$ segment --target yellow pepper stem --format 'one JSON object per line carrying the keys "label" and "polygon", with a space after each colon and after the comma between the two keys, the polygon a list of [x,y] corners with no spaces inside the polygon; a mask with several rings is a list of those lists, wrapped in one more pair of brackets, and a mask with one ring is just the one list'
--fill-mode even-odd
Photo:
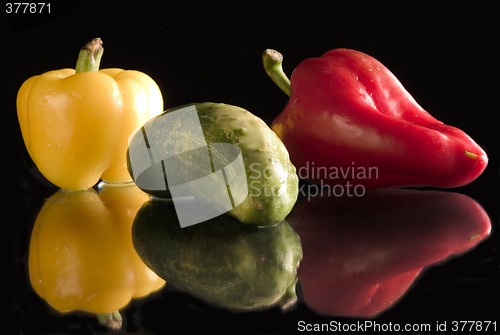
{"label": "yellow pepper stem", "polygon": [[82,47],[79,54],[75,69],[76,73],[98,71],[99,69],[101,58],[103,54],[104,49],[102,40],[99,38],[94,38],[89,42]]}
{"label": "yellow pepper stem", "polygon": [[122,322],[122,317],[119,311],[115,311],[111,313],[101,314],[97,314],[97,318],[100,324],[108,328],[108,329],[117,330],[121,329],[123,321]]}

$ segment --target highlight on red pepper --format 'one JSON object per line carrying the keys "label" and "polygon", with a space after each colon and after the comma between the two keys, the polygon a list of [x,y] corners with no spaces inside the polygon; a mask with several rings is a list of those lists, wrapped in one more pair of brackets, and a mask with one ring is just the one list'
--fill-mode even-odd
{"label": "highlight on red pepper", "polygon": [[488,164],[488,156],[481,146],[462,130],[439,121],[419,105],[392,72],[380,62],[371,56],[356,50],[341,48],[331,50],[319,57],[305,59],[296,66],[289,80],[282,68],[283,56],[277,50],[266,49],[262,57],[265,70],[271,78],[290,98],[281,112],[273,120],[271,126],[286,146],[301,179],[328,185],[362,185],[367,189],[390,187],[435,187],[446,188],[459,187],[470,183],[480,176]]}
{"label": "highlight on red pepper", "polygon": [[133,181],[127,169],[126,153],[129,135],[148,120],[163,112],[163,96],[156,82],[148,74],[135,70],[126,70],[118,68],[99,69],[104,50],[101,38],[95,38],[81,48],[75,69],[64,68],[50,71],[28,78],[19,89],[16,102],[19,125],[28,154],[42,175],[51,183],[60,188],[67,190],[86,190],[96,185],[101,179],[110,183],[125,183]]}
{"label": "highlight on red pepper", "polygon": [[101,324],[111,329],[121,329],[123,320],[120,311],[126,307],[132,299],[143,298],[159,290],[165,285],[165,281],[149,269],[140,258],[133,246],[131,228],[135,215],[144,202],[149,201],[149,196],[132,184],[128,186],[115,186],[105,185],[98,193],[93,189],[69,192],[61,190],[57,191],[46,200],[36,218],[31,237],[29,249],[28,264],[30,282],[34,290],[50,307],[64,315],[77,311],[95,314]]}
{"label": "highlight on red pepper", "polygon": [[474,200],[464,194],[442,191],[409,190],[392,188],[368,191],[364,197],[315,197],[299,203],[287,220],[299,235],[302,242],[303,258],[297,273],[305,302],[308,307],[322,315],[372,318],[379,315],[394,306],[415,283],[417,279],[425,275],[425,270],[470,251],[489,236],[491,229],[491,221],[484,209]]}

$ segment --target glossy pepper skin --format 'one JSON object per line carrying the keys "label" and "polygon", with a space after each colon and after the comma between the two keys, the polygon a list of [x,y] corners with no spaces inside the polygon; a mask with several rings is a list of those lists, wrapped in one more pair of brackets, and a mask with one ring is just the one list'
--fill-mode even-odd
{"label": "glossy pepper skin", "polygon": [[104,186],[99,193],[93,189],[69,192],[61,190],[56,192],[46,200],[36,218],[32,232],[29,249],[28,264],[30,282],[35,292],[53,308],[62,313],[82,311],[98,315],[108,327],[119,328],[122,324],[110,323],[111,317],[127,306],[131,299],[145,297],[162,288],[166,283],[146,266],[133,247],[131,231],[133,221],[138,210],[150,197],[132,184],[127,186]]}
{"label": "glossy pepper skin", "polygon": [[[290,97],[282,112],[274,118],[271,126],[288,148],[292,161],[305,179],[316,183],[333,184],[348,182],[371,188],[419,186],[430,186],[448,188],[466,185],[481,175],[488,163],[487,154],[470,136],[460,129],[439,121],[420,106],[391,71],[373,57],[355,50],[342,48],[330,50],[320,57],[304,59],[294,70],[288,82],[281,69],[282,56],[278,51],[266,50],[263,56],[264,64],[269,75]],[[329,178],[317,172],[321,169],[337,169],[344,172]],[[362,175],[357,174],[371,168],[373,173]]]}
{"label": "glossy pepper skin", "polygon": [[300,203],[287,219],[300,236],[304,255],[298,273],[304,301],[308,307],[320,314],[353,317],[375,317],[393,307],[430,268],[464,255],[489,238],[492,228],[492,223],[486,210],[473,199],[461,193],[433,190],[392,189],[368,191],[363,197],[336,197],[324,196],[312,197]]}
{"label": "glossy pepper skin", "polygon": [[17,99],[17,115],[24,143],[31,158],[39,170],[51,183],[65,190],[85,190],[97,184],[101,179],[111,183],[122,183],[132,181],[127,169],[126,154],[129,135],[146,121],[163,111],[163,97],[157,84],[150,76],[140,71],[115,68],[98,70],[103,50],[101,40],[97,38],[88,43],[81,52],[75,69],[63,69],[51,71],[27,79],[19,89]]}

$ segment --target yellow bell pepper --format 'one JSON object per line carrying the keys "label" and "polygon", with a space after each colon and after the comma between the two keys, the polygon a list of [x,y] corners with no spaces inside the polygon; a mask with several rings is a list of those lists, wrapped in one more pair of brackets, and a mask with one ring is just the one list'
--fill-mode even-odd
{"label": "yellow bell pepper", "polygon": [[100,179],[112,183],[123,183],[133,181],[127,169],[126,154],[129,136],[147,120],[163,112],[163,98],[159,87],[151,77],[141,71],[113,68],[98,70],[103,51],[101,38],[95,38],[81,49],[75,69],[63,69],[51,71],[27,79],[19,89],[17,97],[17,114],[24,143],[31,158],[41,173],[53,184],[65,190],[85,190],[97,184]]}
{"label": "yellow bell pepper", "polygon": [[81,311],[96,314],[101,322],[111,328],[121,328],[121,309],[128,305],[132,298],[145,297],[161,289],[166,283],[147,267],[134,249],[132,241],[132,225],[136,214],[141,206],[150,198],[132,183],[128,186],[120,186],[104,185],[100,193],[93,189],[71,192],[59,190],[46,200],[36,218],[32,232],[29,250],[28,262],[29,278],[34,291],[54,309],[62,313]]}

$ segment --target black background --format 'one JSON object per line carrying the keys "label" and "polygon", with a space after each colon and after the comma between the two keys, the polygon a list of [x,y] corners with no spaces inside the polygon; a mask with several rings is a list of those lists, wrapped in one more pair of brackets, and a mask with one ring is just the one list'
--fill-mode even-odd
{"label": "black background", "polygon": [[[269,122],[279,113],[288,99],[267,76],[262,67],[261,54],[267,48],[274,48],[284,55],[284,70],[289,75],[302,59],[319,56],[330,49],[342,47],[352,48],[372,55],[389,68],[423,107],[438,119],[464,130],[486,150],[491,160],[486,170],[475,182],[456,190],[476,199],[490,215],[493,227],[491,237],[469,253],[426,272],[398,304],[379,317],[380,322],[434,322],[447,319],[496,320],[500,329],[500,262],[498,254],[499,157],[500,69],[500,1],[375,1],[235,2],[225,3],[178,1],[51,1],[51,14],[6,14],[3,5],[1,15],[3,74],[6,100],[3,104],[4,131],[6,191],[8,220],[4,220],[5,230],[14,227],[14,231],[4,235],[10,248],[7,254],[14,266],[6,272],[13,275],[13,284],[14,301],[6,307],[15,312],[6,322],[13,325],[13,334],[58,334],[105,333],[90,316],[74,314],[61,317],[51,311],[31,291],[25,277],[25,260],[32,210],[55,189],[36,174],[26,155],[17,120],[15,102],[17,91],[25,79],[49,70],[74,67],[79,48],[93,37],[103,38],[105,50],[100,68],[117,67],[142,71],[150,75],[162,89],[166,109],[187,103],[204,101],[223,102],[243,107]],[[333,316],[320,318],[302,304],[286,315],[276,310],[243,314],[235,314],[208,306],[172,288],[143,301],[133,302],[124,313],[127,320],[123,332],[135,334],[164,334],[176,327],[187,330],[259,334],[294,333],[299,319],[310,322],[334,320]]]}

